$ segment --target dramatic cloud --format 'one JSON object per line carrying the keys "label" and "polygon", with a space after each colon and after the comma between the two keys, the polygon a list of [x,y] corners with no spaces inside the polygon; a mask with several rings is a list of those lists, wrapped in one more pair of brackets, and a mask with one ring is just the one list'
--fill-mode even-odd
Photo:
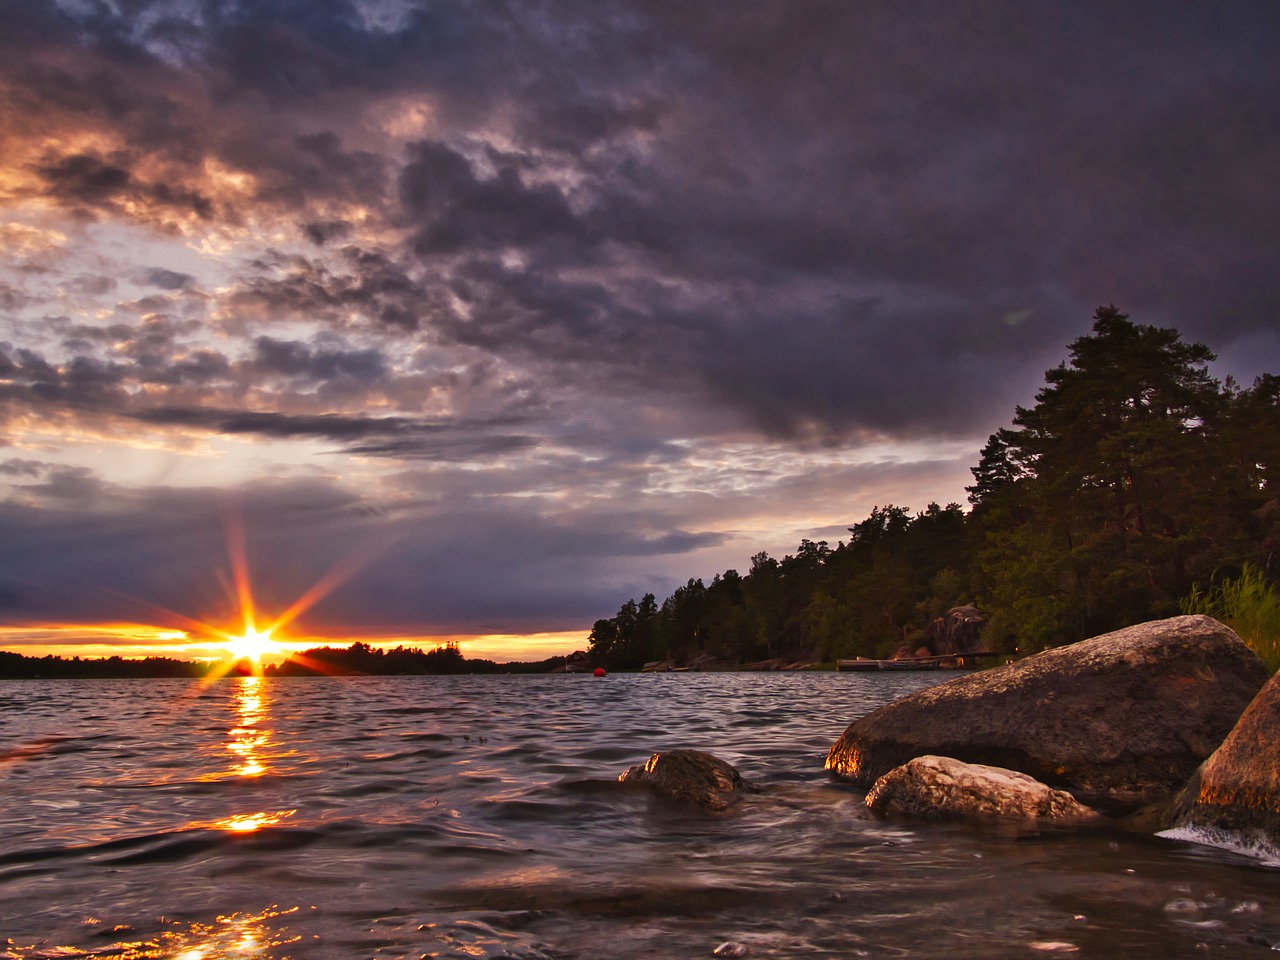
{"label": "dramatic cloud", "polygon": [[313,629],[482,633],[583,629],[631,596],[793,548],[801,537],[835,538],[877,504],[959,500],[982,441],[1028,399],[1101,303],[1115,303],[1139,321],[1171,326],[1219,351],[1219,376],[1280,371],[1280,255],[1279,7],[1263,0],[1199,6],[1087,3],[1057,9],[1002,1],[916,5],[840,0],[683,4],[609,0],[469,4],[426,0],[314,0],[305,4],[54,1],[0,13],[0,364],[1,606],[25,620],[129,618],[128,604],[211,609],[200,578],[220,560],[229,498],[242,504],[247,540],[269,542],[274,603],[361,555],[359,569],[308,614]]}

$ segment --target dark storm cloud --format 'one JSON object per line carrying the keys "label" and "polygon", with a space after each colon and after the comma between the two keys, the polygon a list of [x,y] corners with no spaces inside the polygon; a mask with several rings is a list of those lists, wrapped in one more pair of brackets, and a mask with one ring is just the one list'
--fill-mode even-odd
{"label": "dark storm cloud", "polygon": [[180,359],[173,359],[174,341],[166,324],[161,321],[141,328],[117,327],[103,331],[121,356],[133,356],[135,363],[109,362],[81,355],[63,364],[53,364],[34,351],[0,343],[0,400],[15,409],[70,413],[101,419],[119,418],[148,425],[268,439],[312,439],[333,442],[340,450],[356,455],[445,462],[485,460],[536,447],[541,441],[536,434],[511,431],[518,424],[511,417],[483,419],[462,417],[382,416],[294,413],[219,407],[211,401],[202,405],[178,405],[168,401],[169,394],[152,392],[139,397],[135,384],[174,388],[220,381],[229,384],[265,376],[299,380],[310,389],[352,382],[354,391],[387,378],[386,358],[376,350],[342,350],[259,337],[252,360],[237,365],[212,350],[179,352]]}
{"label": "dark storm cloud", "polygon": [[41,473],[43,466],[42,462],[21,458],[9,458],[0,463],[0,473],[10,476],[35,477]]}
{"label": "dark storm cloud", "polygon": [[280,341],[264,335],[254,341],[255,353],[254,365],[268,373],[275,373],[313,381],[325,381],[340,378],[351,378],[366,384],[385,378],[388,372],[386,361],[381,352],[375,349],[348,351],[329,349],[315,349],[308,345],[294,341]]}
{"label": "dark storm cloud", "polygon": [[[816,421],[834,435],[857,427],[954,430],[956,418],[997,416],[1011,399],[979,388],[999,369],[1024,391],[1046,357],[1084,329],[1095,303],[1113,300],[1143,319],[1177,324],[1210,341],[1266,326],[1278,305],[1268,269],[1275,258],[1277,128],[1274,7],[1241,3],[1173,12],[1158,6],[1081,5],[1048,11],[1001,3],[947,4],[907,11],[878,4],[813,3],[683,7],[641,3],[413,7],[390,29],[369,29],[357,5],[314,3],[301,10],[249,5],[206,10],[198,34],[165,6],[25,15],[26,36],[48,45],[67,35],[111,78],[95,86],[65,64],[47,96],[125,122],[133,149],[109,155],[87,151],[52,157],[38,169],[57,196],[92,207],[150,190],[152,201],[211,209],[134,171],[148,148],[180,161],[179,143],[209,148],[258,177],[257,200],[302,208],[319,198],[368,202],[411,227],[411,250],[429,269],[415,276],[396,253],[350,262],[350,276],[254,278],[243,291],[266,307],[335,313],[349,306],[405,331],[438,318],[459,341],[556,359],[593,354],[614,364],[631,342],[663,342],[664,367],[710,387],[708,399],[745,409],[771,430]],[[395,158],[354,146],[349,130],[306,127],[312,108],[415,94],[429,101],[442,133]],[[485,286],[476,324],[428,304],[445,283],[474,283],[489,254],[515,248],[527,257],[504,290]],[[874,395],[885,367],[907,382],[932,382],[949,369],[954,402],[935,406],[922,391],[900,399],[887,419]],[[813,282],[844,286],[845,297],[881,303],[830,341],[831,306],[804,304]],[[205,122],[212,105],[190,102],[202,73],[231,111],[222,127]],[[350,233],[344,220],[302,218],[300,230],[325,246]],[[517,141],[501,149],[473,138],[499,115],[514,124]],[[974,337],[971,332],[1015,312],[1034,318],[1014,336]],[[167,73],[176,78],[167,110],[137,108],[164,98],[141,83]],[[668,302],[645,298],[640,277],[662,281]],[[797,366],[827,388],[794,391]],[[671,337],[674,315],[694,335]],[[569,272],[598,271],[591,282]]]}
{"label": "dark storm cloud", "polygon": [[15,311],[24,305],[29,302],[29,298],[18,289],[6,284],[0,284],[0,310]]}
{"label": "dark storm cloud", "polygon": [[[14,337],[0,353],[0,396],[7,409],[68,422],[104,418],[202,434],[331,444],[334,451],[400,464],[441,506],[394,518],[404,538],[332,608],[352,623],[378,615],[460,624],[481,609],[599,616],[638,584],[623,561],[704,550],[720,542],[679,515],[652,508],[651,475],[689,455],[769,438],[852,451],[864,440],[975,444],[1025,402],[1104,302],[1272,371],[1279,370],[1280,224],[1280,8],[1274,2],[1029,4],[998,0],[897,4],[851,0],[744,0],[731,4],[607,0],[379,5],[337,0],[197,4],[125,0],[120,3],[11,3],[0,15],[0,87],[11,119],[0,132],[0,155],[19,157],[3,198],[58,207],[71,222],[138,223],[197,247],[204,229],[233,253],[216,283],[146,254],[114,276],[98,264],[77,265],[61,289],[102,300],[133,283],[102,323],[28,325],[60,340],[61,352]],[[3,505],[3,543],[46,534],[50,554],[33,566],[61,584],[94,577],[117,542],[162,559],[164,529],[192,547],[216,542],[214,496],[148,490],[154,512],[87,475],[26,467],[21,459],[3,472],[40,511]],[[388,516],[389,503],[322,487],[259,490],[250,499],[265,525],[291,502],[315,508],[279,544],[317,559]],[[0,308],[35,316],[40,296],[12,269],[0,286]],[[140,572],[118,575],[120,591],[178,597]],[[947,473],[950,454],[903,471],[899,482]],[[606,486],[635,507],[631,515],[592,505]],[[471,464],[521,464],[519,481],[484,475]],[[18,583],[31,559],[19,554],[0,571],[0,584]],[[208,301],[206,341],[184,327]],[[700,508],[723,520],[749,498]],[[83,545],[73,503],[94,516]],[[791,488],[762,481],[761,501]]]}
{"label": "dark storm cloud", "polygon": [[249,264],[249,272],[228,298],[228,303],[239,311],[250,311],[276,317],[290,316],[327,321],[341,326],[352,312],[379,325],[406,330],[416,329],[422,315],[440,309],[440,296],[410,277],[405,267],[384,251],[349,245],[339,251],[344,271],[339,272],[327,264],[301,256],[272,253]]}
{"label": "dark storm cloud", "polygon": [[220,410],[206,407],[192,408],[158,406],[126,414],[133,420],[154,425],[196,428],[213,433],[283,439],[318,439],[338,443],[345,452],[358,455],[464,463],[487,459],[536,446],[540,440],[532,436],[501,432],[500,425],[469,421],[436,421],[398,417],[366,417],[329,414],[311,415]]}
{"label": "dark storm cloud", "polygon": [[195,350],[186,354],[179,360],[171,360],[158,370],[148,375],[148,382],[171,385],[189,384],[198,385],[209,385],[220,381],[225,382],[234,376],[234,368],[230,361],[220,353],[210,350]]}
{"label": "dark storm cloud", "polygon": [[77,277],[68,283],[68,288],[78,293],[100,296],[116,289],[118,281],[113,277],[86,274]]}
{"label": "dark storm cloud", "polygon": [[339,220],[325,220],[323,221],[314,221],[303,224],[302,229],[308,238],[317,246],[323,246],[333,240],[343,239],[350,234],[352,227],[348,222]]}
{"label": "dark storm cloud", "polygon": [[441,144],[425,142],[411,146],[410,159],[400,177],[400,189],[407,215],[420,226],[413,242],[416,252],[426,255],[563,243],[588,246],[593,241],[559,189],[550,184],[528,185],[514,165],[502,160],[493,176],[482,179],[475,176],[470,163],[460,154]]}
{"label": "dark storm cloud", "polygon": [[78,357],[63,366],[55,366],[36,352],[23,348],[9,350],[7,344],[0,345],[0,400],[37,407],[52,407],[75,409],[99,408],[111,409],[123,402],[123,393],[119,387],[126,377],[123,366],[103,362],[89,357]]}
{"label": "dark storm cloud", "polygon": [[165,290],[174,291],[186,290],[192,288],[196,282],[196,278],[190,274],[155,267],[142,270],[139,279],[142,284],[158,287]]}
{"label": "dark storm cloud", "polygon": [[129,187],[132,177],[119,158],[111,162],[90,154],[76,154],[62,157],[47,165],[37,168],[39,172],[49,185],[51,193],[66,198],[92,204],[99,204],[115,198]]}
{"label": "dark storm cloud", "polygon": [[215,213],[212,201],[197,191],[161,181],[140,180],[130,171],[135,158],[123,153],[104,158],[93,153],[78,153],[60,157],[35,168],[46,184],[46,195],[67,205],[102,208],[115,207],[126,201],[139,200],[158,207],[193,213],[206,220]]}
{"label": "dark storm cloud", "polygon": [[[605,562],[614,557],[641,555],[650,558],[714,542],[717,537],[672,529],[671,519],[660,514],[587,512],[551,521],[505,505],[460,503],[435,512],[420,506],[389,513],[325,480],[257,483],[235,493],[157,488],[127,491],[82,474],[53,470],[41,485],[42,502],[36,506],[0,502],[0,540],[11,546],[0,555],[0,589],[13,599],[14,613],[61,622],[95,621],[106,615],[130,621],[149,608],[154,623],[164,624],[164,609],[187,617],[233,619],[237,609],[224,584],[229,530],[250,530],[246,547],[261,611],[282,611],[333,570],[349,569],[352,575],[305,617],[332,628],[401,627],[429,632],[505,631],[519,628],[532,614],[562,630],[576,627],[598,615],[600,596],[619,589]],[[121,555],[160,562],[121,564]]]}

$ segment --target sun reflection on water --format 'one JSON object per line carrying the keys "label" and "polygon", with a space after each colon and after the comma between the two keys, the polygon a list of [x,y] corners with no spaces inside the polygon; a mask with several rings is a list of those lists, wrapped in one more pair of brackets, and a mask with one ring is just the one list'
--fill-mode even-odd
{"label": "sun reflection on water", "polygon": [[234,715],[234,721],[227,731],[227,739],[222,748],[231,758],[230,767],[204,774],[200,779],[207,781],[258,778],[272,772],[272,763],[291,755],[292,751],[280,751],[272,737],[273,731],[267,724],[270,719],[269,683],[260,676],[243,676],[231,679]]}
{"label": "sun reflection on water", "polygon": [[[202,781],[251,781],[273,772],[273,763],[292,755],[295,751],[281,750],[272,738],[273,730],[266,725],[270,718],[269,682],[258,676],[241,676],[228,681],[233,685],[231,705],[234,711],[234,719],[222,748],[231,758],[229,766],[199,777]],[[272,827],[297,813],[296,809],[252,810],[209,821],[191,821],[189,828],[208,829],[248,834]]]}
{"label": "sun reflection on water", "polygon": [[[144,939],[122,940],[100,952],[95,949],[90,955],[75,947],[32,944],[29,949],[10,940],[5,951],[0,956],[24,960],[44,960],[56,957],[108,956],[116,960],[158,960],[163,957],[177,960],[237,960],[278,954],[267,952],[299,942],[302,938],[288,929],[286,918],[298,913],[300,908],[296,906],[285,908],[274,905],[258,914],[236,913],[217,917],[212,923],[168,921],[170,927]],[[96,927],[102,920],[91,919],[85,922]],[[120,927],[117,931],[122,932],[130,928]]]}
{"label": "sun reflection on water", "polygon": [[234,815],[215,822],[210,825],[214,828],[239,833],[249,833],[277,824],[282,820],[292,816],[296,813],[295,809],[270,812],[264,811],[255,813]]}
{"label": "sun reflection on water", "polygon": [[267,717],[264,683],[261,677],[246,676],[234,679],[238,724],[230,730],[230,740],[226,749],[238,760],[238,765],[231,771],[234,775],[244,777],[258,777],[269,771],[262,751],[270,744],[271,730],[262,725]]}

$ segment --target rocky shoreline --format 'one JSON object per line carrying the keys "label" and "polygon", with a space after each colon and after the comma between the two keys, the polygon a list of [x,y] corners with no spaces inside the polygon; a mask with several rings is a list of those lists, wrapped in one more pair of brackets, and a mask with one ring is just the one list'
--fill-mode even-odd
{"label": "rocky shoreline", "polygon": [[[1258,656],[1229,628],[1208,616],[1185,616],[1141,624],[986,671],[960,677],[904,697],[854,721],[831,748],[825,763],[832,776],[867,790],[865,804],[879,815],[925,818],[996,819],[1080,825],[1120,823],[1280,860],[1280,674],[1270,679]],[[648,785],[669,802],[716,814],[728,812],[747,792],[735,770],[707,753],[675,751],[654,756],[644,768],[664,774],[654,779],[634,768],[619,779]]]}

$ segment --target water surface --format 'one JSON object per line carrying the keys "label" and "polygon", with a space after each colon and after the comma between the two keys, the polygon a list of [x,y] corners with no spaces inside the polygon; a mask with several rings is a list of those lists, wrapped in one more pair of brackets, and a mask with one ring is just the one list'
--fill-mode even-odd
{"label": "water surface", "polygon": [[[1041,833],[875,819],[865,813],[862,792],[826,778],[822,758],[850,720],[946,674],[867,675],[807,673],[610,676],[229,679],[206,684],[184,681],[0,681],[0,958],[220,958],[703,958],[728,941],[751,957],[1030,957],[1061,953],[1091,958],[1269,956],[1280,939],[1280,875],[1257,863],[1193,845],[1113,830]],[[764,788],[728,816],[703,816],[664,807],[615,778],[657,749],[709,749]]]}

